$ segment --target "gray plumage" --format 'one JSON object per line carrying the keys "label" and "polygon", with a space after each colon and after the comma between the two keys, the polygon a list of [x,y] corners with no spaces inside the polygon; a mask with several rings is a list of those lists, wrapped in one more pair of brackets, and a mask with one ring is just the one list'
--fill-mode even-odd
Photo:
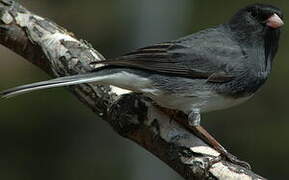
{"label": "gray plumage", "polygon": [[193,109],[200,109],[200,111],[208,111],[222,109],[237,104],[251,97],[264,83],[271,71],[272,62],[277,51],[280,32],[280,29],[268,24],[268,20],[275,14],[281,21],[282,15],[280,10],[272,6],[259,4],[254,4],[238,11],[229,22],[213,28],[206,29],[183,38],[165,43],[161,43],[135,50],[120,57],[99,62],[95,62],[95,64],[103,64],[106,66],[86,74],[64,77],[14,88],[1,92],[2,97],[5,98],[14,96],[36,90],[55,87],[65,86],[83,83],[95,83],[112,85],[142,93],[147,96],[153,99],[162,106],[179,110],[189,113]]}

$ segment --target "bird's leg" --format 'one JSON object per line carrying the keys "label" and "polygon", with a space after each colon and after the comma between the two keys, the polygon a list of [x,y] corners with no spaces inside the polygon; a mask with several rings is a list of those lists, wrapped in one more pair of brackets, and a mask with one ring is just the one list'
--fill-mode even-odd
{"label": "bird's leg", "polygon": [[[233,155],[228,152],[220,143],[203,128],[200,124],[201,119],[200,110],[198,109],[193,109],[189,115],[188,118],[189,124],[192,129],[196,134],[196,135],[207,143],[219,152],[223,158],[225,158],[231,162],[235,164],[239,165],[248,169],[251,169],[250,165],[246,162],[239,160]],[[211,165],[220,161],[221,160],[217,158],[210,162]]]}

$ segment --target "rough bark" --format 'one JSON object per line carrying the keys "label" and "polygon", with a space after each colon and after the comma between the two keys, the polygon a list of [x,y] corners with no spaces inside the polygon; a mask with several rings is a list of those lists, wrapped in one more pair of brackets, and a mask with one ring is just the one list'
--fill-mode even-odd
{"label": "rough bark", "polygon": [[[152,153],[167,164],[173,169],[186,179],[264,179],[253,172],[232,164],[223,160],[208,168],[208,160],[219,156],[218,152],[211,148],[186,128],[175,121],[174,118],[183,119],[183,124],[186,124],[186,119],[170,115],[161,111],[148,99],[140,95],[133,93],[123,95],[122,91],[113,87],[88,84],[76,85],[68,89],[84,104],[104,120],[108,122],[114,129],[120,135],[135,142]],[[88,72],[93,68],[88,64],[91,62],[105,59],[102,55],[92,48],[90,44],[83,40],[79,40],[71,33],[51,21],[36,15],[26,9],[18,3],[12,0],[0,0],[0,43],[26,59],[54,77],[69,75]]]}

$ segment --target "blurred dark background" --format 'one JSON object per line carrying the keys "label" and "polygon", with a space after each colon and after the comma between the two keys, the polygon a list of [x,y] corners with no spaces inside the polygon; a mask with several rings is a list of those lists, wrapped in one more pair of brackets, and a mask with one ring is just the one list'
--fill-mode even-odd
{"label": "blurred dark background", "polygon": [[[46,180],[93,180],[97,179],[116,180],[136,180],[159,179],[176,180],[181,179],[178,175],[152,155],[128,140],[120,137],[103,121],[97,118],[94,114],[63,88],[41,91],[11,99],[0,103],[0,179],[19,180],[41,179]],[[171,40],[208,27],[222,23],[229,19],[235,11],[246,5],[258,1],[246,0],[239,1],[185,0],[124,0],[120,1],[110,0],[22,0],[22,4],[39,15],[46,17],[65,27],[79,37],[88,40],[100,52],[106,57],[114,57],[135,48],[163,41]],[[232,109],[209,113],[203,116],[203,124],[230,152],[247,161],[253,166],[254,171],[270,179],[283,179],[288,176],[289,142],[288,144],[289,132],[288,110],[289,104],[289,87],[288,78],[289,74],[288,49],[289,38],[286,17],[289,13],[289,0],[264,1],[260,2],[272,4],[282,8],[285,15],[285,24],[282,35],[280,49],[274,65],[273,72],[269,80],[259,93],[250,101]],[[4,89],[22,84],[48,79],[46,74],[6,48],[0,47],[1,60],[0,65],[0,88]]]}

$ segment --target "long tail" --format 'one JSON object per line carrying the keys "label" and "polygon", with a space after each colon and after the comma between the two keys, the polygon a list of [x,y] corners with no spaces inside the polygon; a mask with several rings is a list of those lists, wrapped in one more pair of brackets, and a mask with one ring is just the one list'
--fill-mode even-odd
{"label": "long tail", "polygon": [[63,77],[58,78],[46,81],[39,82],[26,85],[24,85],[13,88],[0,92],[1,99],[2,98],[8,98],[27,93],[33,91],[43,89],[58,87],[65,86],[73,85],[98,81],[104,80],[103,79],[108,76],[100,76],[98,72],[94,72],[94,73],[83,74],[71,76]]}

